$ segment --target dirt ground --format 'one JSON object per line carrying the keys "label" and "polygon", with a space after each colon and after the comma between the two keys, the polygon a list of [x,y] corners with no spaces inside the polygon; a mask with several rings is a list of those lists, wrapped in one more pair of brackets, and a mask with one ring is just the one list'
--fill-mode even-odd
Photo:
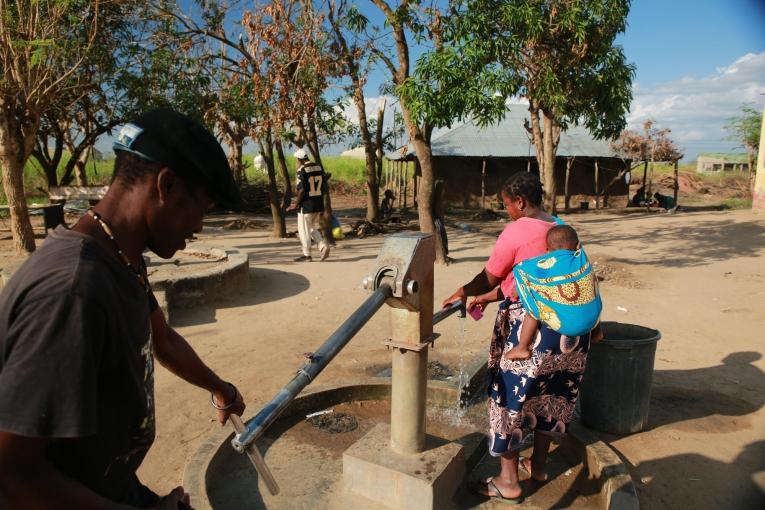
{"label": "dirt ground", "polygon": [[[664,214],[593,212],[561,216],[575,227],[604,279],[601,285],[604,301],[603,319],[643,325],[662,331],[657,350],[648,430],[630,436],[603,436],[628,464],[644,508],[765,508],[765,361],[762,356],[765,321],[765,214],[737,211]],[[207,245],[235,247],[248,253],[251,263],[249,292],[230,301],[178,312],[174,320],[177,327],[209,365],[240,388],[248,404],[246,418],[255,414],[294,374],[303,361],[303,354],[318,347],[367,296],[360,282],[372,269],[384,236],[342,240],[325,263],[294,263],[291,259],[301,253],[297,239],[270,239],[268,228],[223,229],[228,218],[212,217],[197,242]],[[207,394],[179,380],[158,365],[156,375],[157,439],[138,475],[157,492],[164,493],[181,482],[185,462],[207,434],[217,428]],[[449,217],[449,244],[455,264],[436,267],[435,288],[438,302],[482,269],[504,219],[472,220],[468,214]],[[382,343],[388,336],[387,315],[383,308],[312,385],[323,386],[369,377],[367,367],[388,363],[389,355]],[[486,354],[492,319],[478,321],[450,319],[437,326],[441,336],[429,358],[453,367]],[[7,241],[0,243],[0,266],[9,261]],[[256,218],[256,224],[268,224],[267,218]],[[294,216],[288,227],[296,231]]]}

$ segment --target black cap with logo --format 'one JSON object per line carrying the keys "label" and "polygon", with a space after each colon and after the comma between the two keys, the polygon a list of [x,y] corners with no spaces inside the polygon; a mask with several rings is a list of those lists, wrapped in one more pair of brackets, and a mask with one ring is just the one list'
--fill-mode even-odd
{"label": "black cap with logo", "polygon": [[231,210],[238,210],[240,206],[240,197],[237,185],[234,180],[224,151],[213,135],[198,122],[187,116],[167,108],[159,108],[145,113],[122,127],[113,145],[114,150],[132,153],[146,160],[166,165],[181,177],[202,185],[215,201],[218,207]]}

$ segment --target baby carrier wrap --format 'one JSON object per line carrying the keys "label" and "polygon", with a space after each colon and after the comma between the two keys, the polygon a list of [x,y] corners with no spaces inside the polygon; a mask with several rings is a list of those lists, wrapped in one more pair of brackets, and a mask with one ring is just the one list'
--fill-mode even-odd
{"label": "baby carrier wrap", "polygon": [[590,332],[598,322],[602,308],[602,302],[599,294],[596,277],[583,249],[575,250],[558,250],[525,260],[514,267],[513,272],[519,296],[524,308],[532,317],[545,323],[552,329],[566,336],[578,336]]}

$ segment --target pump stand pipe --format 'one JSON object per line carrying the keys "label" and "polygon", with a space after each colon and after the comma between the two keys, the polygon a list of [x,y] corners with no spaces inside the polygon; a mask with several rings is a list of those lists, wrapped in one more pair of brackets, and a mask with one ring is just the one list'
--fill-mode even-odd
{"label": "pump stand pipe", "polygon": [[466,308],[463,304],[462,301],[458,300],[447,305],[440,310],[433,313],[433,324],[434,326],[448,317],[459,311],[461,319],[466,317]]}
{"label": "pump stand pipe", "polygon": [[386,278],[364,302],[310,357],[308,361],[299,370],[293,379],[277,393],[269,403],[252,419],[248,422],[244,431],[235,435],[231,442],[234,449],[240,453],[244,453],[251,444],[255,442],[280,415],[304,388],[313,381],[332,360],[355,335],[374,315],[377,311],[393,293],[391,286]]}

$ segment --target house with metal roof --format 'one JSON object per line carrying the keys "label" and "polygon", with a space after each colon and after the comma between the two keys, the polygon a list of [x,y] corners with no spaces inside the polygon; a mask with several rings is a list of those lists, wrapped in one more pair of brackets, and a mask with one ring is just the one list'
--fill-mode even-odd
{"label": "house with metal roof", "polygon": [[[444,198],[446,202],[467,207],[487,207],[496,201],[502,184],[510,175],[522,171],[539,172],[534,146],[524,124],[530,118],[526,105],[510,105],[506,117],[496,124],[482,127],[472,121],[465,122],[434,137],[431,144],[436,178],[444,182]],[[585,127],[572,126],[561,134],[557,152],[556,169],[556,195],[561,197],[561,205],[571,196],[604,197],[626,197],[629,189],[624,175],[629,172],[631,161],[622,159],[611,148],[608,140],[595,140]],[[417,176],[416,157],[413,151],[387,155],[390,161],[414,161]]]}

